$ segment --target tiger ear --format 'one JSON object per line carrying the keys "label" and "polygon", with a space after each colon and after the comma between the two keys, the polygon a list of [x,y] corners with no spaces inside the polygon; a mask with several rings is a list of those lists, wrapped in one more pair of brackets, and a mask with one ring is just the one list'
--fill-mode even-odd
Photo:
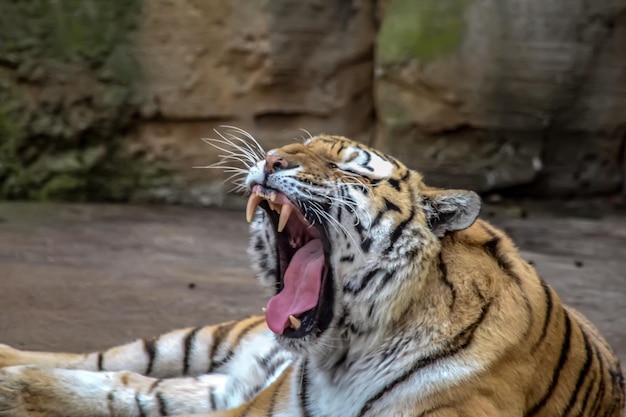
{"label": "tiger ear", "polygon": [[429,189],[423,193],[423,205],[428,223],[433,233],[439,237],[443,237],[447,233],[465,229],[472,225],[478,216],[481,208],[481,199],[475,192],[464,190],[449,190]]}

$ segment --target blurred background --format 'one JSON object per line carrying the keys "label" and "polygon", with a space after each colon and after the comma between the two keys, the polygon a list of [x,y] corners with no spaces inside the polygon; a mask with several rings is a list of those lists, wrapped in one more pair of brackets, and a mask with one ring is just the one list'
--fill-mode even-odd
{"label": "blurred background", "polygon": [[0,0],[0,199],[37,200],[167,202],[212,205],[229,205],[219,173],[192,168],[216,162],[215,151],[200,140],[222,124],[245,128],[268,149],[298,139],[307,132],[342,134],[379,147],[422,171],[430,184],[470,188],[485,193],[559,197],[608,195],[616,198],[626,193],[625,178],[626,96],[626,0],[262,0],[256,1],[212,0]]}

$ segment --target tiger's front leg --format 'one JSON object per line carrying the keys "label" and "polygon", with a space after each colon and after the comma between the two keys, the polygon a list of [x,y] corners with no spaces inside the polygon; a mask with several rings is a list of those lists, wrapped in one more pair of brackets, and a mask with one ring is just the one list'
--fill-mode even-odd
{"label": "tiger's front leg", "polygon": [[290,363],[291,355],[277,347],[274,337],[266,327],[263,318],[254,317],[245,320],[208,327],[175,331],[153,339],[141,340],[101,352],[86,354],[73,354],[21,351],[4,346],[0,349],[0,400],[0,416],[81,416],[90,415],[143,416],[206,412],[211,410],[233,408],[250,399],[271,382]]}
{"label": "tiger's front leg", "polygon": [[143,375],[164,378],[220,372],[239,348],[239,343],[244,339],[254,337],[267,331],[263,317],[251,317],[247,319],[210,326],[177,330],[159,336],[155,338],[143,339],[102,351],[83,354],[23,351],[0,344],[0,368],[19,365],[42,365],[55,368],[100,371],[132,371]]}
{"label": "tiger's front leg", "polygon": [[18,366],[0,369],[0,417],[108,417],[112,416],[137,417],[163,416],[184,413],[206,413],[226,406],[224,399],[227,397],[227,375],[206,375],[190,378],[156,379],[129,372],[98,372],[29,366]]}

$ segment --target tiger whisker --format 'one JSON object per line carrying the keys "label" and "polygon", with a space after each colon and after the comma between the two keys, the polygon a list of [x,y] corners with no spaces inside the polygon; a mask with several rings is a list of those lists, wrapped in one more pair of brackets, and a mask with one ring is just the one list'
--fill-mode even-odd
{"label": "tiger whisker", "polygon": [[[206,143],[219,150],[226,153],[228,155],[220,155],[220,157],[225,158],[229,158],[241,160],[245,165],[249,168],[256,163],[258,159],[255,159],[255,155],[248,150],[241,147],[227,140],[223,140],[211,138],[203,138],[202,140]],[[228,147],[234,148],[240,152],[235,152],[234,150],[227,148]],[[227,146],[227,147],[220,146],[222,145]],[[219,132],[217,133],[221,136]]]}
{"label": "tiger whisker", "polygon": [[227,136],[232,140],[237,140],[241,142],[245,147],[257,160],[263,158],[263,155],[258,155],[257,150],[250,146],[249,142],[246,141],[231,133],[226,133]]}
{"label": "tiger whisker", "polygon": [[233,130],[240,133],[252,141],[252,143],[257,146],[256,147],[260,153],[258,154],[262,159],[266,153],[264,149],[252,135],[246,131],[240,128],[233,126],[227,125],[223,125],[219,127],[221,127]]}

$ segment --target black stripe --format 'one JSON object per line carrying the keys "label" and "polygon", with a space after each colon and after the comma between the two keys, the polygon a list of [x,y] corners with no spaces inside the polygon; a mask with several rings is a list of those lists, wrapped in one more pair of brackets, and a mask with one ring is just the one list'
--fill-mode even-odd
{"label": "black stripe", "polygon": [[371,230],[375,227],[377,226],[385,212],[382,210],[378,212],[378,213],[370,225],[369,228]]}
{"label": "black stripe", "polygon": [[515,271],[515,262],[510,259],[506,255],[501,253],[500,248],[501,237],[496,234],[497,233],[485,224],[481,223],[482,228],[492,237],[484,246],[486,250],[496,261],[498,265],[508,276],[512,278],[515,283],[518,287],[522,295],[529,319],[529,323],[523,336],[526,337],[533,328],[534,326],[534,316],[531,303],[525,290],[522,285],[522,281]]}
{"label": "black stripe", "polygon": [[496,236],[483,245],[484,247],[489,254],[495,259],[499,267],[515,280],[518,285],[521,285],[521,280],[517,274],[513,270],[515,265],[509,259],[501,254],[499,248],[501,237]]}
{"label": "black stripe", "polygon": [[[342,217],[343,209],[346,208],[351,212],[353,213],[354,211],[351,207],[347,202],[345,202],[345,198],[342,191],[341,192],[341,199],[345,203],[341,205],[336,211],[336,215],[335,217],[337,221],[337,223],[341,224],[342,222]],[[327,209],[330,210],[330,207]]]}
{"label": "black stripe", "polygon": [[160,385],[162,381],[163,383],[163,379],[159,378],[154,381],[149,388],[148,393],[150,393],[154,391],[158,386],[159,385]]}
{"label": "black stripe", "polygon": [[555,366],[549,387],[541,399],[529,410],[523,415],[526,417],[537,415],[540,410],[544,407],[554,392],[558,384],[561,373],[569,354],[571,333],[571,321],[566,310],[563,310],[565,327],[564,331],[563,340],[557,365]]}
{"label": "black stripe", "polygon": [[587,336],[579,325],[579,327],[584,341],[585,356],[585,360],[581,369],[578,375],[574,391],[571,394],[569,400],[565,409],[562,415],[567,416],[572,409],[575,404],[576,400],[579,399],[578,395],[588,375],[589,370],[592,360],[592,351],[590,343]]}
{"label": "black stripe", "polygon": [[299,398],[300,406],[302,413],[302,417],[310,417],[311,415],[308,408],[309,407],[308,388],[309,382],[307,374],[307,370],[308,360],[305,359],[302,363],[300,375],[301,375],[300,381],[301,381],[300,387]]}
{"label": "black stripe", "polygon": [[340,258],[340,262],[353,262],[354,260],[354,255],[346,255],[348,256],[343,256]]}
{"label": "black stripe", "polygon": [[501,255],[499,247],[502,237],[500,236],[482,221],[480,224],[484,231],[489,234],[491,238],[484,246],[487,251],[496,261],[501,269],[508,273],[515,281],[519,285],[521,286],[521,280],[518,275],[514,271],[515,266],[514,262],[502,254]]}
{"label": "black stripe", "polygon": [[277,400],[280,393],[283,385],[288,379],[289,378],[283,377],[281,379],[276,382],[276,387],[274,388],[275,390],[272,394],[271,399],[270,397],[270,402],[267,413],[267,417],[273,417],[274,415],[274,411]]}
{"label": "black stripe", "polygon": [[396,242],[400,237],[405,229],[413,219],[415,215],[415,210],[412,208],[408,218],[403,221],[396,227],[392,233],[390,238],[390,242],[389,246],[385,249],[385,255],[391,252]]}
{"label": "black stripe", "polygon": [[380,210],[372,222],[369,228],[371,230],[376,226],[377,226],[380,221],[385,214],[390,211],[396,211],[401,213],[401,211],[399,207],[385,198],[383,198],[384,203],[385,207]]}
{"label": "black stripe", "polygon": [[364,154],[366,159],[365,160],[365,161],[360,164],[359,165],[373,173],[374,169],[368,165],[371,161],[372,158],[370,153],[366,151],[361,148],[358,149],[361,150],[361,154]]}
{"label": "black stripe", "polygon": [[389,184],[399,192],[401,192],[400,181],[394,178],[388,178],[387,180]]}
{"label": "black stripe", "polygon": [[443,259],[443,255],[441,251],[439,254],[439,260],[438,264],[442,279],[443,283],[449,288],[451,295],[451,301],[449,307],[453,309],[456,299],[457,295],[456,290],[452,282],[449,280],[448,276],[447,265]]}
{"label": "black stripe", "polygon": [[551,290],[547,283],[543,279],[539,279],[544,292],[546,303],[546,308],[544,322],[541,334],[539,338],[532,348],[533,354],[539,346],[544,341],[547,334],[547,331],[551,318],[553,306],[553,300]]}
{"label": "black stripe", "polygon": [[393,344],[388,344],[385,349],[381,351],[380,356],[384,359],[380,361],[382,366],[388,366],[392,362],[394,362],[397,355],[400,350],[406,347],[407,343],[411,342],[411,339],[404,337],[406,338],[395,339]]}
{"label": "black stripe", "polygon": [[212,373],[215,369],[216,370],[231,360],[234,355],[234,351],[232,349],[228,349],[226,353],[222,358],[222,359],[212,362],[211,366],[208,373]]}
{"label": "black stripe", "polygon": [[378,285],[377,291],[379,291],[383,289],[392,279],[394,277],[394,273],[389,271],[385,273],[385,275],[378,281],[380,281],[380,285]]}
{"label": "black stripe", "polygon": [[284,364],[286,359],[278,355],[282,350],[281,346],[276,345],[265,355],[260,358],[256,358],[259,364],[265,374],[268,378],[274,375],[275,371],[283,364]]}
{"label": "black stripe", "polygon": [[354,226],[355,229],[362,239],[363,236],[364,230],[364,228],[361,222],[359,220]]}
{"label": "black stripe", "polygon": [[158,405],[158,411],[160,416],[165,417],[163,416],[168,416],[168,406],[166,401],[162,393],[158,392],[157,392],[155,397],[157,401]]}
{"label": "black stripe", "polygon": [[596,375],[594,375],[591,380],[589,384],[587,389],[582,397],[583,401],[580,408],[579,413],[575,416],[578,417],[582,417],[585,415],[593,415],[585,412],[587,409],[587,405],[590,398],[592,398],[591,393],[596,381]]}
{"label": "black stripe", "polygon": [[107,405],[110,417],[115,417],[117,414],[115,410],[114,402],[115,400],[115,394],[114,396],[115,389],[112,389],[107,395]]}
{"label": "black stripe", "polygon": [[598,389],[595,395],[595,399],[591,409],[590,416],[597,416],[600,407],[604,398],[605,394],[605,377],[604,366],[601,354],[596,347],[596,358],[598,359],[598,363],[599,369],[597,373],[600,377]]}
{"label": "black stripe", "polygon": [[249,402],[248,402],[246,406],[239,416],[240,417],[246,417],[248,416],[251,409],[255,402],[251,401]]}
{"label": "black stripe", "polygon": [[368,252],[370,248],[372,243],[372,239],[371,238],[367,238],[361,243],[361,247],[364,252]]}
{"label": "black stripe", "polygon": [[206,373],[211,373],[214,369],[214,359],[220,346],[224,339],[235,325],[238,323],[234,321],[233,322],[229,322],[218,325],[218,326],[213,333],[213,335],[211,343],[211,347],[209,351],[209,367]]}
{"label": "black stripe", "polygon": [[[247,334],[254,328],[266,320],[264,317],[260,317],[255,320],[244,327],[239,333],[231,345],[231,346],[236,347],[238,346],[242,338]],[[226,353],[223,358],[218,361],[214,361],[214,355],[211,356],[211,365],[209,369],[208,373],[210,373],[214,370],[220,367],[232,359],[234,352],[231,347]]]}
{"label": "black stripe", "polygon": [[149,375],[152,373],[155,360],[157,353],[157,342],[158,338],[153,338],[149,339],[142,339],[143,343],[144,351],[148,357],[148,361],[145,373],[145,375]]}
{"label": "black stripe", "polygon": [[103,365],[104,356],[103,352],[99,352],[97,356],[97,369],[98,371],[102,371],[104,370]]}
{"label": "black stripe", "polygon": [[486,317],[491,306],[491,300],[481,307],[481,312],[478,318],[455,336],[449,346],[443,349],[434,355],[420,359],[406,372],[387,385],[376,394],[366,401],[358,415],[360,417],[369,411],[375,402],[379,400],[386,394],[407,380],[418,371],[423,368],[432,364],[441,359],[452,356],[468,347],[472,342],[475,330],[480,326]]}
{"label": "black stripe", "polygon": [[233,344],[235,346],[239,344],[239,343],[242,339],[247,334],[254,328],[266,320],[265,319],[264,317],[258,317],[258,318],[251,323],[250,323],[240,331],[240,332],[237,336]]}
{"label": "black stripe", "polygon": [[215,387],[211,386],[209,386],[209,406],[211,411],[216,410],[217,408],[216,404],[215,391]]}
{"label": "black stripe", "polygon": [[190,363],[190,357],[197,334],[203,327],[196,327],[187,334],[184,339],[184,347],[183,370],[183,375],[187,375],[189,370]]}
{"label": "black stripe", "polygon": [[358,294],[370,283],[372,279],[377,273],[381,271],[380,269],[372,269],[362,278],[358,287],[354,287],[350,285],[346,284],[343,288],[344,292],[354,294]]}
{"label": "black stripe", "polygon": [[383,198],[385,205],[385,210],[388,211],[396,211],[401,213],[401,209],[395,204],[390,201],[386,198]]}
{"label": "black stripe", "polygon": [[346,362],[348,358],[349,349],[346,349],[341,355],[337,361],[333,364],[331,370],[334,379],[334,376],[335,378],[337,372]]}
{"label": "black stripe", "polygon": [[139,392],[136,392],[135,395],[135,400],[139,413],[139,417],[146,417],[147,415],[145,411],[145,409],[141,400],[139,396]]}

